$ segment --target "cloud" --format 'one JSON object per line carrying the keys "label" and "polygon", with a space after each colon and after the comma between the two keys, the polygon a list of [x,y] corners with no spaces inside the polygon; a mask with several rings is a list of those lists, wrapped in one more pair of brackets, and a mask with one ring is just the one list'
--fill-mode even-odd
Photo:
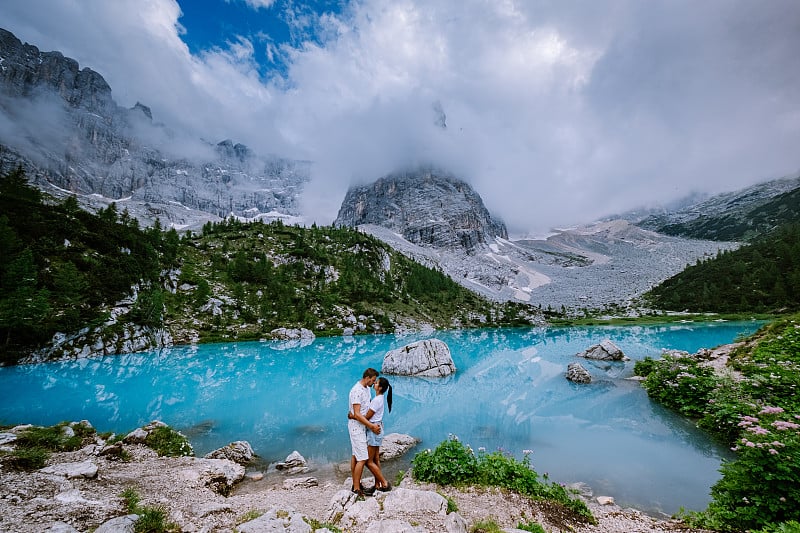
{"label": "cloud", "polygon": [[[303,202],[312,218],[323,224],[332,221],[349,183],[370,181],[401,166],[424,162],[445,166],[474,185],[492,211],[504,218],[513,231],[539,230],[579,222],[644,204],[665,202],[695,190],[720,191],[799,171],[797,148],[800,137],[800,3],[787,0],[759,3],[731,0],[580,3],[460,0],[364,0],[348,3],[340,14],[316,13],[298,2],[248,1],[253,9],[281,9],[293,38],[284,44],[258,33],[255,41],[232,32],[227,45],[192,55],[181,39],[180,8],[173,0],[131,0],[55,3],[42,0],[5,0],[0,8],[4,27],[44,50],[58,50],[103,74],[120,104],[129,107],[139,100],[152,108],[155,119],[210,139],[232,138],[260,152],[312,160],[314,179]],[[286,67],[265,78],[253,52],[262,45]],[[446,130],[436,126],[436,102],[448,117]]]}
{"label": "cloud", "polygon": [[[245,4],[252,8],[257,10],[260,9],[267,9],[271,7],[275,4],[275,0],[244,0]],[[231,1],[227,0],[225,1]]]}

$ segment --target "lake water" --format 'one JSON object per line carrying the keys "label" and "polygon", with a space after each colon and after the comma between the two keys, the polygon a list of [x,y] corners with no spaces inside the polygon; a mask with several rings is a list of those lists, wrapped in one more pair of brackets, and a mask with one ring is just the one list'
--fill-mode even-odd
{"label": "lake water", "polygon": [[[504,450],[521,459],[523,450],[532,450],[532,467],[559,482],[586,482],[598,494],[614,496],[618,504],[653,512],[676,513],[680,507],[700,511],[710,501],[709,488],[719,477],[719,464],[733,456],[690,423],[651,402],[637,381],[628,380],[635,360],[659,356],[663,348],[693,351],[734,341],[737,336],[757,331],[761,322],[717,322],[645,326],[502,329],[437,332],[427,336],[366,336],[318,339],[304,346],[289,342],[252,342],[176,347],[153,352],[44,364],[0,368],[0,423],[52,424],[67,420],[88,419],[100,431],[126,432],[157,418],[188,434],[198,456],[235,440],[247,440],[266,462],[281,461],[295,449],[318,466],[350,459],[346,422],[348,391],[368,366],[380,369],[385,352],[418,339],[436,337],[448,343],[458,370],[454,376],[436,380],[389,376],[393,389],[393,411],[385,417],[386,431],[410,434],[423,439],[420,448],[432,448],[452,434],[475,449]],[[599,363],[575,358],[576,353],[609,338],[633,360],[627,363]],[[575,385],[563,378],[568,363],[578,359],[593,375],[593,384]]]}

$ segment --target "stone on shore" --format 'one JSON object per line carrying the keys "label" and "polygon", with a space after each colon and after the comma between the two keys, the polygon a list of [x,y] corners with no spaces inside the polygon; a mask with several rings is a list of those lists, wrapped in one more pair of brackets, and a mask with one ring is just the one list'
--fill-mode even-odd
{"label": "stone on shore", "polygon": [[[276,508],[273,509],[253,520],[241,524],[235,529],[241,533],[264,533],[273,532],[296,533],[312,533],[312,527],[303,519],[303,515],[294,511],[287,511]],[[318,533],[323,530],[317,530]]]}
{"label": "stone on shore", "polygon": [[412,343],[401,348],[389,351],[384,357],[381,372],[385,374],[404,375],[427,377],[443,377],[455,373],[456,369],[448,345],[442,341],[437,339],[428,339]]}
{"label": "stone on shore", "polygon": [[223,447],[208,453],[203,457],[210,459],[227,459],[240,464],[245,465],[251,462],[255,454],[249,442],[245,441],[235,441]]}
{"label": "stone on shore", "polygon": [[582,358],[607,361],[629,361],[630,359],[626,356],[624,354],[621,349],[614,344],[611,340],[606,339],[597,344],[575,355]]}
{"label": "stone on shore", "polygon": [[284,480],[283,485],[284,489],[291,490],[315,487],[319,485],[318,479],[309,476],[307,477],[295,478],[291,478]]}
{"label": "stone on shore", "polygon": [[276,463],[275,468],[284,472],[291,475],[308,472],[309,470],[306,459],[297,451],[295,450],[282,462]]}
{"label": "stone on shore", "polygon": [[397,458],[403,455],[420,442],[420,439],[405,434],[395,433],[390,433],[385,435],[380,448],[380,460],[389,460]]}

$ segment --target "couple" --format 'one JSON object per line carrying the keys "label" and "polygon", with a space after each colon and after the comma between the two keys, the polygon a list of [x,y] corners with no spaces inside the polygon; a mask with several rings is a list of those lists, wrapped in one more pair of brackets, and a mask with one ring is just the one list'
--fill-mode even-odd
{"label": "couple", "polygon": [[[391,485],[382,474],[380,467],[380,447],[383,437],[384,393],[390,413],[392,406],[392,395],[391,386],[386,378],[378,376],[379,372],[371,367],[364,371],[361,379],[352,388],[349,394],[348,428],[352,449],[351,462],[352,490],[359,498],[366,494],[372,494],[376,489],[384,492],[391,491]],[[364,487],[360,480],[365,466],[371,471],[375,479],[375,487],[370,489]],[[369,389],[373,385],[377,396],[371,399]]]}

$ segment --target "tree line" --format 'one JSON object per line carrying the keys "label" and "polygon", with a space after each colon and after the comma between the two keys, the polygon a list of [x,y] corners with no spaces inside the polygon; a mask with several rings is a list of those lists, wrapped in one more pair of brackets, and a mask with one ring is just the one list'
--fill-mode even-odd
{"label": "tree line", "polygon": [[652,289],[645,295],[653,307],[667,310],[699,312],[784,312],[800,310],[800,223],[789,223],[779,227],[736,250],[720,251],[716,257],[698,262]]}

